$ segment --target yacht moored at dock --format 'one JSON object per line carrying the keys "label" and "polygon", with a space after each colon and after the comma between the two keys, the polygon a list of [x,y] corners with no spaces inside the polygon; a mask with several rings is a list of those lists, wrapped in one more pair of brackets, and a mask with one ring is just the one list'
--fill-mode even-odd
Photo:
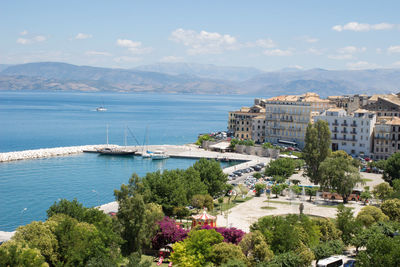
{"label": "yacht moored at dock", "polygon": [[157,150],[159,151],[155,151],[150,154],[150,157],[154,160],[160,160],[169,158],[169,155],[164,152],[166,151]]}

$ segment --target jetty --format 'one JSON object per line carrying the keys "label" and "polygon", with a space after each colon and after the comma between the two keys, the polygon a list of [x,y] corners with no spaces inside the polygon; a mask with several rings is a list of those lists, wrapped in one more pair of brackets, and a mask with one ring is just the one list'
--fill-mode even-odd
{"label": "jetty", "polygon": [[[20,160],[44,158],[60,156],[65,156],[69,155],[82,153],[85,151],[96,151],[103,148],[107,147],[107,145],[85,145],[83,146],[60,147],[52,148],[48,148],[29,150],[0,153],[0,162],[7,162]],[[113,145],[108,145],[108,147],[113,148],[119,146]]]}

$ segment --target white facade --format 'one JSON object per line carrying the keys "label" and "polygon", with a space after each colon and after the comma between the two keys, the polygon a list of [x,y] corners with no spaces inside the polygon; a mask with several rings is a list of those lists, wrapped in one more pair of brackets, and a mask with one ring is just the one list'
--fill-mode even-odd
{"label": "white facade", "polygon": [[252,118],[252,140],[256,142],[257,143],[264,143],[265,139],[265,116],[259,116]]}
{"label": "white facade", "polygon": [[319,120],[323,120],[328,122],[331,133],[332,151],[343,150],[351,155],[359,155],[370,156],[372,151],[373,131],[376,121],[376,116],[374,112],[358,109],[352,115],[348,115],[344,109],[332,108],[315,117],[315,121]]}

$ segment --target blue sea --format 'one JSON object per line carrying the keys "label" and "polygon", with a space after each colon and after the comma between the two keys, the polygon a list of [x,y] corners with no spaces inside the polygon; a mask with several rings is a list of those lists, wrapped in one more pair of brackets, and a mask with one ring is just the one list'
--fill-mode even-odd
{"label": "blue sea", "polygon": [[[129,127],[128,145],[141,145],[145,142],[147,129],[148,144],[182,144],[195,142],[199,133],[226,130],[229,111],[252,105],[254,96],[234,96],[155,94],[83,93],[49,92],[0,92],[0,152],[4,152],[43,148],[106,143],[106,130],[107,124],[109,129],[109,143],[123,145],[125,127]],[[149,172],[168,169],[184,169],[192,165],[196,160],[171,158],[163,161],[153,161],[139,157],[107,157],[94,154],[81,154],[71,156],[0,163],[0,231],[13,231],[18,225],[27,224],[34,220],[45,220],[46,211],[50,205],[62,198],[72,199],[76,198],[86,206],[95,206],[114,201],[113,192],[123,183],[127,183],[131,175],[135,172],[142,176]],[[97,112],[96,108],[103,105],[107,108],[107,112]]]}

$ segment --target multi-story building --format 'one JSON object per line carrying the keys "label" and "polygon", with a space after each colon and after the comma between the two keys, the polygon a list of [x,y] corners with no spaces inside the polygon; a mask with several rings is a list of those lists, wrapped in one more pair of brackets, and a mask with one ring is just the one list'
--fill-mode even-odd
{"label": "multi-story building", "polygon": [[327,99],[331,101],[332,105],[333,103],[336,107],[344,109],[347,113],[351,113],[365,105],[366,105],[369,97],[366,95],[360,95],[356,94],[358,95],[354,95],[334,96],[329,96]]}
{"label": "multi-story building", "polygon": [[390,94],[388,95],[374,95],[370,97],[367,104],[363,106],[363,109],[366,109],[371,111],[375,111],[378,117],[384,117],[388,116],[393,117],[400,117],[400,99],[398,95]]}
{"label": "multi-story building", "polygon": [[391,118],[381,119],[375,126],[374,135],[374,149],[373,153],[372,158],[376,160],[386,159],[392,155],[392,154],[400,151],[400,118],[395,117]]}
{"label": "multi-story building", "polygon": [[319,120],[323,120],[328,122],[331,133],[331,145],[332,151],[343,150],[351,155],[359,155],[370,156],[372,151],[373,139],[373,131],[376,121],[376,114],[367,110],[359,109],[352,114],[348,114],[344,109],[336,108],[331,108],[321,113],[320,115],[315,117],[315,121]]}
{"label": "multi-story building", "polygon": [[316,93],[308,93],[301,95],[287,95],[275,97],[264,100],[266,112],[266,119],[265,141],[273,144],[278,143],[296,144],[298,147],[303,148],[305,144],[305,135],[308,124],[313,121],[313,116],[317,115],[324,110],[328,109],[331,105],[329,100],[321,99]]}
{"label": "multi-story building", "polygon": [[252,140],[259,144],[261,144],[265,142],[265,115],[261,115],[252,118]]}
{"label": "multi-story building", "polygon": [[229,112],[228,130],[234,134],[232,135],[236,138],[245,140],[252,139],[252,128],[253,118],[260,116],[265,117],[265,109],[259,105],[255,105],[251,107],[243,107],[237,111],[233,111]]}

